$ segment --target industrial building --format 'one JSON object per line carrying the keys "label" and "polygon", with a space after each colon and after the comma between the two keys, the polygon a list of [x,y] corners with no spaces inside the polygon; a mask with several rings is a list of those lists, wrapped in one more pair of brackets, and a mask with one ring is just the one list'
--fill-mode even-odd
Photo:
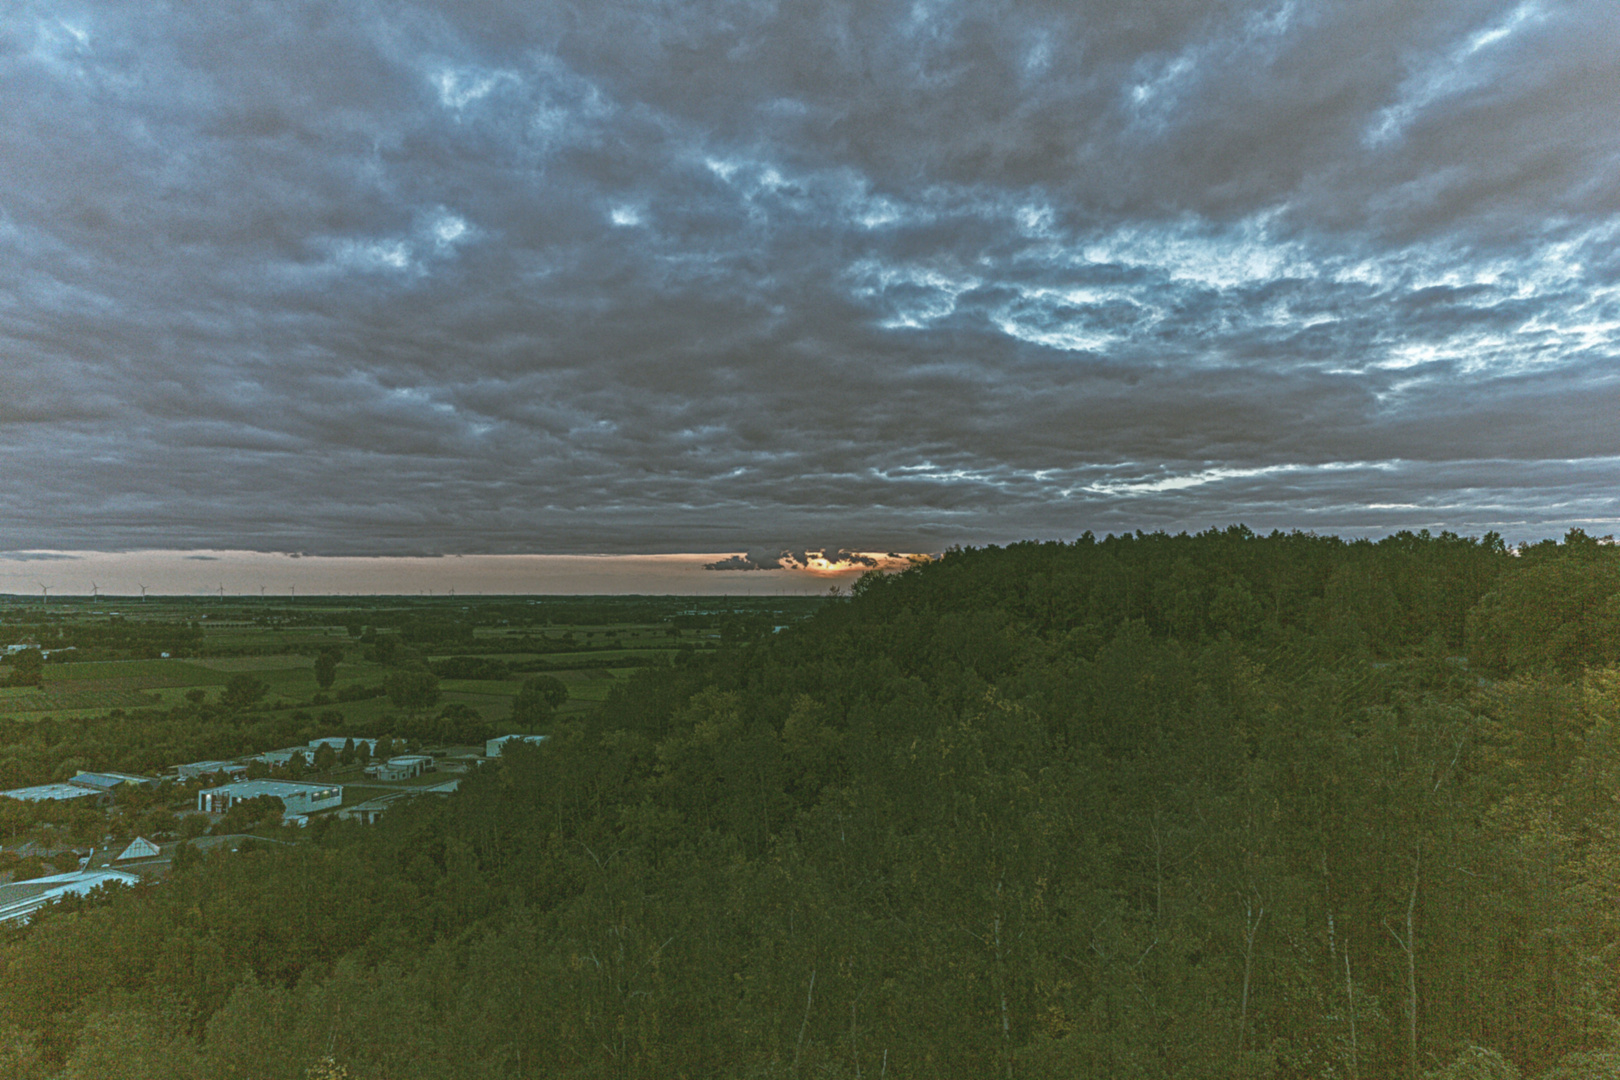
{"label": "industrial building", "polygon": [[267,795],[282,799],[286,819],[342,805],[342,788],[338,785],[262,780],[235,782],[199,792],[197,808],[200,813],[224,813],[236,802]]}
{"label": "industrial building", "polygon": [[367,756],[373,755],[378,740],[370,738],[330,737],[322,737],[310,740],[309,747],[312,752],[319,749],[323,745],[329,746],[335,751],[340,753],[348,743],[352,742],[357,751],[364,746]]}
{"label": "industrial building", "polygon": [[245,766],[222,760],[210,760],[183,764],[176,768],[180,779],[194,779],[200,776],[223,773],[233,776],[245,775],[246,770]]}
{"label": "industrial building", "polygon": [[410,799],[426,795],[435,795],[446,797],[457,790],[461,781],[457,778],[439,784],[390,792],[377,798],[342,809],[336,814],[340,818],[359,821],[363,824],[375,824],[386,811],[401,800]]}
{"label": "industrial building", "polygon": [[365,773],[383,781],[394,781],[412,778],[425,772],[434,771],[436,764],[434,759],[428,755],[401,755],[366,767]]}
{"label": "industrial building", "polygon": [[485,757],[497,757],[501,755],[503,747],[508,743],[515,741],[537,745],[547,740],[548,736],[540,735],[507,735],[491,739],[486,742]]}
{"label": "industrial building", "polygon": [[0,791],[0,796],[31,802],[54,800],[90,799],[95,805],[104,805],[112,800],[109,792],[104,789],[67,783],[53,783]]}
{"label": "industrial building", "polygon": [[295,756],[301,757],[306,767],[313,766],[315,751],[307,747],[294,747],[270,751],[258,755],[252,759],[274,767],[283,767]]}
{"label": "industrial building", "polygon": [[160,782],[158,778],[111,772],[81,772],[72,777],[69,783],[74,785],[93,788],[104,791],[110,791],[126,784],[138,787],[156,787]]}
{"label": "industrial building", "polygon": [[155,786],[160,782],[156,778],[117,773],[102,773],[80,772],[64,783],[54,783],[0,791],[0,795],[26,801],[66,800],[91,798],[100,806],[109,802],[115,789],[126,784],[141,786]]}
{"label": "industrial building", "polygon": [[0,885],[0,922],[26,922],[41,908],[65,895],[84,895],[99,886],[108,884],[133,885],[139,881],[138,875],[110,869],[83,870]]}

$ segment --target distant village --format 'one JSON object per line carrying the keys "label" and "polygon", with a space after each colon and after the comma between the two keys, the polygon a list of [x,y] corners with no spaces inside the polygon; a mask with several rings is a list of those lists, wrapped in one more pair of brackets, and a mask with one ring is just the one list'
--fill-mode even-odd
{"label": "distant village", "polygon": [[[236,833],[231,824],[278,818],[279,825],[301,828],[324,816],[371,825],[402,800],[455,793],[464,774],[498,757],[511,742],[540,744],[547,736],[515,734],[488,739],[483,746],[453,747],[388,755],[390,739],[319,737],[306,744],[230,760],[209,760],[177,764],[160,777],[111,772],[81,772],[64,781],[0,791],[0,796],[27,803],[52,802],[95,807],[114,813],[123,794],[135,791],[181,795],[184,788],[196,788],[195,810],[183,831],[197,834],[182,838],[136,835],[133,840],[85,850],[33,840],[3,850],[59,868],[64,860],[78,863],[72,870],[0,883],[0,923],[25,923],[47,904],[109,886],[131,885],[166,874],[180,846],[189,843],[204,849],[262,839]],[[323,772],[369,758],[359,772],[366,782],[349,784],[351,789],[365,788],[367,797],[346,800],[344,783],[272,778],[272,774]]]}

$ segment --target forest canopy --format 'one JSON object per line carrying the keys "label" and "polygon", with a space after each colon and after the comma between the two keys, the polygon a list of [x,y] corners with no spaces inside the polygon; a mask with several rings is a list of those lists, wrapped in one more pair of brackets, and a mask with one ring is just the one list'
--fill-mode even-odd
{"label": "forest canopy", "polygon": [[[1620,549],[1580,534],[1511,552],[1499,539],[1404,533],[1376,542],[1232,529],[1194,535],[1146,534],[957,551],[894,576],[870,575],[804,622],[638,671],[593,712],[552,723],[543,746],[514,745],[447,799],[404,802],[373,827],[319,820],[298,845],[188,856],[167,881],[51,911],[0,943],[0,1074],[18,1076],[459,1078],[570,1077],[1594,1077],[1616,1075],[1620,868]],[[423,624],[414,635],[460,646],[456,627]]]}

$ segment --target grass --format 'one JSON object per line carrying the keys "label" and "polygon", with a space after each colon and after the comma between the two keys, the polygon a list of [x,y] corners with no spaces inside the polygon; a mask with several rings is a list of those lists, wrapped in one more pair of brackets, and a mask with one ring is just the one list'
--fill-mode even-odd
{"label": "grass", "polygon": [[[361,724],[400,712],[383,697],[347,702],[335,700],[348,687],[375,687],[385,683],[393,669],[364,659],[365,649],[340,623],[351,619],[373,624],[373,612],[405,608],[438,609],[411,598],[378,603],[260,601],[233,597],[223,605],[199,600],[134,602],[120,599],[116,608],[131,622],[183,619],[203,628],[205,660],[135,660],[45,664],[42,688],[0,688],[0,716],[12,714],[21,719],[106,715],[107,710],[182,706],[188,690],[205,689],[208,701],[217,701],[220,689],[234,677],[246,673],[266,684],[266,704],[281,710],[339,711],[347,722]],[[545,670],[514,673],[505,680],[442,680],[440,706],[458,704],[472,708],[498,729],[511,726],[511,703],[526,678],[542,673],[562,680],[571,698],[559,711],[564,718],[588,714],[643,663],[663,663],[676,646],[714,635],[688,627],[672,637],[665,622],[524,624],[520,618],[517,625],[478,625],[466,649],[441,643],[413,647],[438,659],[507,644],[520,648],[525,637],[568,652],[491,653],[490,659],[518,664],[531,663]],[[343,650],[335,685],[325,690],[326,703],[311,703],[320,690],[313,677],[313,656],[319,648],[337,645]],[[265,615],[294,619],[279,626],[251,621]],[[318,610],[320,614],[313,624],[295,624]],[[684,600],[675,606],[705,606]]]}
{"label": "grass", "polygon": [[0,714],[50,714],[62,718],[99,714],[114,708],[130,709],[178,703],[186,690],[193,687],[214,688],[226,682],[228,677],[187,661],[161,659],[47,664],[43,670],[40,688],[0,688]]}
{"label": "grass", "polygon": [[282,654],[230,658],[208,659],[197,661],[200,666],[218,672],[233,673],[248,672],[252,673],[296,669],[312,669],[315,662],[312,657]]}
{"label": "grass", "polygon": [[446,679],[439,682],[441,692],[445,694],[467,694],[508,699],[515,696],[521,689],[521,683],[516,681],[478,680],[468,680]]}
{"label": "grass", "polygon": [[115,680],[148,689],[169,686],[224,685],[229,677],[192,661],[158,659],[153,660],[105,661],[77,663],[49,663],[43,666],[43,679],[46,684],[79,681],[104,681]]}
{"label": "grass", "polygon": [[669,648],[646,648],[599,649],[547,654],[539,659],[555,664],[563,664],[571,662],[593,662],[619,660],[634,657],[662,657],[676,650]]}

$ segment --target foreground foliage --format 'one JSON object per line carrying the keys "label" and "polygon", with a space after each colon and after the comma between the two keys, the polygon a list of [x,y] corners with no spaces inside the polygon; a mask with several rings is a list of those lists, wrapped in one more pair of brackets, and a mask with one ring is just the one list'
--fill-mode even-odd
{"label": "foreground foliage", "polygon": [[1498,541],[1404,535],[1376,544],[1230,530],[1194,537],[1144,536],[960,552],[893,578],[873,578],[802,626],[638,676],[590,719],[559,725],[543,749],[514,748],[450,799],[402,806],[372,830],[331,823],[300,847],[188,858],[173,880],[44,917],[0,947],[0,1065],[9,1076],[300,1077],[1049,1076],[1108,1077],[1613,1076],[1620,871],[1620,670],[1614,669],[1614,551],[1578,535],[1511,557]]}

